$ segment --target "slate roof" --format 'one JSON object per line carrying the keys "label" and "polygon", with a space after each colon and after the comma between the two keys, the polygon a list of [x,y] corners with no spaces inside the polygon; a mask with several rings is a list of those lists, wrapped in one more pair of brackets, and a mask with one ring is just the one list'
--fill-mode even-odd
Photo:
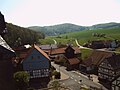
{"label": "slate roof", "polygon": [[91,55],[90,57],[83,61],[84,64],[88,66],[93,65],[94,65],[98,66],[104,59],[112,56],[114,54],[110,52],[102,51],[94,50]]}
{"label": "slate roof", "polygon": [[58,48],[56,44],[53,44],[49,45],[40,45],[40,48],[43,50],[47,50],[54,49]]}
{"label": "slate roof", "polygon": [[107,44],[111,44],[112,40],[98,40],[96,41],[92,41],[93,44],[99,44],[100,43],[106,45]]}
{"label": "slate roof", "polygon": [[15,51],[6,43],[6,42],[1,36],[0,34],[0,46],[1,46],[13,52]]}

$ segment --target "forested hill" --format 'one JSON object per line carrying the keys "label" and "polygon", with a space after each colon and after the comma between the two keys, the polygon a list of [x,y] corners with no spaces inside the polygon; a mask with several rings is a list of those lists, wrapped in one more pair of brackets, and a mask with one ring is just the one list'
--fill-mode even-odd
{"label": "forested hill", "polygon": [[118,28],[120,27],[120,23],[116,23],[112,22],[113,23],[107,23],[101,24],[97,24],[90,27],[89,28],[90,30],[103,29]]}
{"label": "forested hill", "polygon": [[38,26],[32,26],[27,28],[34,30],[38,32],[40,31],[44,33],[45,33],[45,35],[49,36],[53,36],[67,33],[71,32],[75,32],[85,30],[90,30],[103,29],[116,28],[120,27],[120,23],[115,23],[114,22],[110,23],[98,24],[91,26],[81,26],[73,24],[68,23],[56,25],[50,26],[46,26],[42,27]]}
{"label": "forested hill", "polygon": [[8,33],[4,36],[4,38],[8,44],[12,47],[13,47],[25,44],[32,44],[36,42],[37,44],[38,40],[39,39],[44,38],[44,34],[39,32],[40,33],[30,30],[30,29],[17,26],[10,23],[6,23],[7,29],[8,29]]}
{"label": "forested hill", "polygon": [[46,34],[44,35],[51,36],[58,35],[67,33],[72,32],[73,32],[89,29],[87,27],[75,25],[74,24],[64,23],[66,24],[62,24],[50,26],[38,27],[40,26],[32,26],[27,28],[37,31],[40,31],[44,33]]}

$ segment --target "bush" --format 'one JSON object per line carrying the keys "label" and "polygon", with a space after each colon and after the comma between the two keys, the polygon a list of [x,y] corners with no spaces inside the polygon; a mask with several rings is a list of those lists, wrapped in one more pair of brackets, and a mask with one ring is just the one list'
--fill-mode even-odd
{"label": "bush", "polygon": [[14,78],[16,86],[18,90],[26,90],[29,85],[29,81],[30,75],[25,71],[18,71],[20,72],[16,72],[14,75]]}
{"label": "bush", "polygon": [[55,79],[60,79],[61,77],[61,75],[59,71],[58,73],[55,69],[52,74],[53,75],[55,76]]}

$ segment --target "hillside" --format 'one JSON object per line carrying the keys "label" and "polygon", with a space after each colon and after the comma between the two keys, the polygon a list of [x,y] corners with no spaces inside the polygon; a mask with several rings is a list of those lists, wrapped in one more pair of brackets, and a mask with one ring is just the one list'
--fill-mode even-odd
{"label": "hillside", "polygon": [[[60,37],[57,36],[47,37],[47,39],[54,39],[59,43],[65,44],[68,43],[73,43],[75,46],[75,39],[77,39],[81,45],[82,45],[87,42],[94,40],[101,40],[99,39],[104,40],[106,39],[111,40],[115,40],[116,39],[120,41],[120,28],[114,28],[110,29],[105,29],[91,30],[87,30],[76,32],[65,34],[58,36]],[[105,37],[97,37],[93,36],[93,33],[104,34],[105,34]]]}
{"label": "hillside", "polygon": [[53,36],[62,34],[71,32],[75,32],[89,29],[87,27],[75,25],[74,24],[64,23],[66,24],[62,24],[51,26],[46,26],[42,27],[36,26],[28,27],[28,28],[36,31],[40,31],[44,33],[45,33],[46,36]]}
{"label": "hillside", "polygon": [[32,26],[27,28],[37,31],[38,33],[39,31],[45,33],[46,36],[54,36],[63,34],[71,32],[76,32],[84,30],[90,30],[103,29],[116,28],[120,27],[120,23],[110,23],[98,24],[91,26],[81,26],[73,24],[68,23],[62,24],[50,26],[39,27],[41,26]]}
{"label": "hillside", "polygon": [[38,33],[27,28],[20,27],[12,24],[10,23],[6,23],[7,29],[8,29],[8,33],[4,36],[4,38],[10,46],[14,47],[17,46],[24,44],[29,44],[27,43],[32,44],[35,42],[38,42],[40,38],[41,39],[44,38],[44,34],[40,33],[41,32]]}
{"label": "hillside", "polygon": [[110,23],[98,24],[94,25],[88,28],[91,30],[100,29],[104,29],[115,28],[119,28],[120,27],[120,23],[116,23],[112,22]]}

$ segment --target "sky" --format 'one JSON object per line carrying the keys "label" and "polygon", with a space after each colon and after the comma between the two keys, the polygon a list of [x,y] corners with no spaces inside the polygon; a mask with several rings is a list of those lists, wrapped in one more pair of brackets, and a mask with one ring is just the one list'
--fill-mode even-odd
{"label": "sky", "polygon": [[0,0],[0,10],[3,15],[4,15],[5,19],[6,22],[15,24],[16,25],[24,27],[33,26],[46,26],[59,24],[66,23],[70,23],[85,26],[90,26],[96,24],[112,22],[116,22],[120,23],[120,0]]}

